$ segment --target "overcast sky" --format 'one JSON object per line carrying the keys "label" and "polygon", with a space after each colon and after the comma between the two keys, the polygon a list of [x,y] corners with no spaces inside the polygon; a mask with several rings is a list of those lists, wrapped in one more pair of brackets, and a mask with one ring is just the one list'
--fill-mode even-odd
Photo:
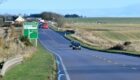
{"label": "overcast sky", "polygon": [[[64,14],[69,13],[77,13],[81,15],[88,16],[92,16],[92,14],[90,14],[93,12],[98,14],[98,12],[101,12],[106,14],[108,14],[104,11],[108,9],[110,10],[117,9],[122,9],[122,10],[127,7],[132,6],[133,8],[133,5],[138,5],[140,4],[140,0],[7,0],[2,4],[0,6],[0,11],[1,11],[0,13],[23,13],[21,14],[25,13],[29,14],[30,13],[38,13],[44,11],[51,11],[60,13]],[[95,13],[93,16],[96,15]],[[88,12],[92,12],[90,13]],[[95,11],[92,11],[93,10]]]}

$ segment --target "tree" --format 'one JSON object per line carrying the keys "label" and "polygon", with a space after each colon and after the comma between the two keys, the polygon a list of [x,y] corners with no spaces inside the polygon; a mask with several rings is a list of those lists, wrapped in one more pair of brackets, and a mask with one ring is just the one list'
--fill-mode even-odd
{"label": "tree", "polygon": [[42,12],[41,15],[42,19],[55,21],[57,23],[57,27],[63,27],[63,18],[65,18],[61,15],[56,13],[50,12]]}
{"label": "tree", "polygon": [[41,14],[31,14],[30,17],[35,17],[40,18],[41,16]]}
{"label": "tree", "polygon": [[65,18],[79,18],[82,17],[76,14],[67,14],[66,13]]}

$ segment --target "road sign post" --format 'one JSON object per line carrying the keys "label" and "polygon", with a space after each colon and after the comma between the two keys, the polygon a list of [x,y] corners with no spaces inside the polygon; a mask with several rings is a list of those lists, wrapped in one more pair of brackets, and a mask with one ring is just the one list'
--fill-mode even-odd
{"label": "road sign post", "polygon": [[24,22],[23,25],[23,34],[24,36],[29,38],[30,42],[32,39],[35,39],[35,45],[37,46],[38,32],[38,22]]}

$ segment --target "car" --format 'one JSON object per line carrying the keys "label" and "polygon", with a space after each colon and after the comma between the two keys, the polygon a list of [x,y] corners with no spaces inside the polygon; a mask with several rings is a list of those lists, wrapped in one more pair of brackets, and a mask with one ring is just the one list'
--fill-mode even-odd
{"label": "car", "polygon": [[67,35],[68,34],[74,34],[75,32],[73,29],[69,29],[65,31]]}
{"label": "car", "polygon": [[74,50],[81,50],[81,46],[79,42],[73,41],[71,41],[71,43],[69,47],[70,47]]}

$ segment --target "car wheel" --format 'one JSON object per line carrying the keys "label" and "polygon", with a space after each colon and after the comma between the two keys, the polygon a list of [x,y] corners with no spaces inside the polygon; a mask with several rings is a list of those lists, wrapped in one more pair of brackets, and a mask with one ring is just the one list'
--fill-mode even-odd
{"label": "car wheel", "polygon": [[74,46],[72,49],[75,50]]}
{"label": "car wheel", "polygon": [[72,47],[72,45],[68,46],[71,47]]}

